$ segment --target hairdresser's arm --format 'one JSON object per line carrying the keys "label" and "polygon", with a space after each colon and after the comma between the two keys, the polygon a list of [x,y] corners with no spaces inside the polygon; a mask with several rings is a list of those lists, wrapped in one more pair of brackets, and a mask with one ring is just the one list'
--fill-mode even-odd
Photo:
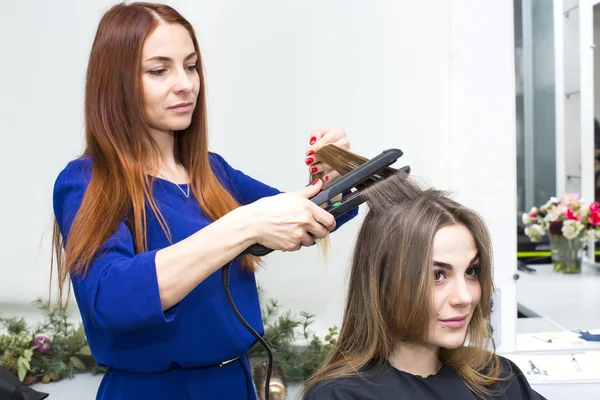
{"label": "hairdresser's arm", "polygon": [[335,221],[331,215],[306,199],[315,195],[322,188],[322,182],[296,192],[263,199],[249,205],[238,208],[182,241],[157,252],[156,257],[156,271],[163,309],[167,309],[176,304],[201,282],[228,262],[236,257],[254,243],[260,243],[272,249],[295,250],[301,245],[310,246],[313,242],[313,237],[322,238],[335,227]]}
{"label": "hairdresser's arm", "polygon": [[[222,157],[215,153],[210,153],[211,164],[218,176],[221,177],[222,182],[241,204],[250,204],[260,199],[282,193],[277,189],[267,185],[261,182],[233,167]],[[336,231],[347,222],[351,220],[358,215],[358,207],[341,215],[336,218],[336,227],[332,232]],[[332,202],[338,200],[341,195],[336,199],[331,199]]]}
{"label": "hairdresser's arm", "polygon": [[[307,197],[303,198],[296,193],[283,194],[278,198],[272,197],[235,210],[189,237],[165,249],[135,253],[132,232],[124,222],[120,223],[117,230],[99,250],[86,275],[74,276],[73,284],[81,312],[100,328],[107,331],[125,331],[168,322],[175,318],[177,311],[176,304],[201,282],[252,244],[258,242],[275,249],[295,249],[300,242],[306,245],[310,237],[307,232],[319,237],[324,236],[335,224],[330,215],[306,199],[320,190],[320,185],[310,188],[303,189]],[[60,175],[55,185],[54,200],[55,213],[62,234],[66,241],[75,215],[81,204],[89,181],[90,171],[79,168],[71,167]]]}

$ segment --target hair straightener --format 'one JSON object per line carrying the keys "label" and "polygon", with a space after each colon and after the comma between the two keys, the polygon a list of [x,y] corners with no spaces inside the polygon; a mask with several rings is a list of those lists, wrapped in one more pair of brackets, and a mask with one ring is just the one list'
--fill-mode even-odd
{"label": "hair straightener", "polygon": [[[366,161],[355,169],[337,178],[310,200],[319,206],[328,203],[325,209],[336,218],[362,204],[365,200],[360,194],[361,190],[382,179],[394,172],[389,166],[398,160],[403,154],[401,150],[393,148],[384,151],[375,157]],[[246,322],[237,309],[232,299],[229,287],[229,276],[232,260],[222,268],[222,282],[227,298],[234,313],[240,321],[264,347],[268,355],[269,364],[266,376],[265,393],[265,400],[269,400],[270,377],[272,373],[273,357],[271,349],[261,336]],[[262,257],[274,251],[258,243],[246,249],[240,256],[249,254],[255,256]],[[330,200],[342,193],[342,199],[329,204]],[[409,175],[410,166],[405,166],[399,169]]]}

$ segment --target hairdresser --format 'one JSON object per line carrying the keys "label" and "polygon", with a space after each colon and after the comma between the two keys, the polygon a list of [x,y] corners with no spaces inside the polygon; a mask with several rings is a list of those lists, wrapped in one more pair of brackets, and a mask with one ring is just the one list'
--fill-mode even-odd
{"label": "hairdresser", "polygon": [[108,367],[97,394],[97,399],[252,399],[256,397],[246,353],[256,340],[234,316],[222,288],[220,268],[232,259],[230,288],[235,304],[246,321],[260,334],[264,334],[254,273],[257,260],[249,256],[237,257],[255,242],[276,250],[292,251],[311,245],[356,215],[356,210],[336,219],[310,201],[334,175],[329,166],[319,162],[313,152],[329,143],[348,149],[349,145],[345,132],[339,128],[316,130],[309,137],[301,156],[311,173],[323,173],[323,179],[285,195],[231,167],[220,155],[208,151],[204,82],[200,52],[193,28],[177,11],[165,5],[137,3],[115,5],[102,17],[90,53],[85,90],[85,152],[61,171],[54,186],[55,235],[54,246],[59,258],[59,299],[63,299],[63,285],[71,280],[93,357],[100,365]]}

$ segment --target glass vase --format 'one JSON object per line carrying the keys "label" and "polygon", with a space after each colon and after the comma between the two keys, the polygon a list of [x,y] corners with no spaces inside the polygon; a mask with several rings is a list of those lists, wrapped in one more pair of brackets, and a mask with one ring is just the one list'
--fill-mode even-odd
{"label": "glass vase", "polygon": [[584,244],[580,238],[568,239],[561,235],[550,235],[551,255],[552,263],[555,272],[569,274],[577,274],[581,273]]}

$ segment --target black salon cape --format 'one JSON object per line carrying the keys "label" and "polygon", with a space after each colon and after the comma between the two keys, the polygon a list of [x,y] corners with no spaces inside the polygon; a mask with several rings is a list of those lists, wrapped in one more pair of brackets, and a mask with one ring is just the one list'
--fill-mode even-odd
{"label": "black salon cape", "polygon": [[[480,398],[473,394],[452,367],[445,365],[434,375],[424,378],[400,371],[394,368],[387,362],[363,378],[358,377],[339,379],[319,384],[310,390],[304,400],[418,400],[425,399],[429,400],[448,399],[457,400],[478,399]],[[547,400],[531,388],[526,378],[518,367],[508,359],[500,357],[502,364],[502,377],[506,377],[512,372],[512,378],[495,384],[493,391],[504,389],[501,394],[489,399],[500,400]]]}

